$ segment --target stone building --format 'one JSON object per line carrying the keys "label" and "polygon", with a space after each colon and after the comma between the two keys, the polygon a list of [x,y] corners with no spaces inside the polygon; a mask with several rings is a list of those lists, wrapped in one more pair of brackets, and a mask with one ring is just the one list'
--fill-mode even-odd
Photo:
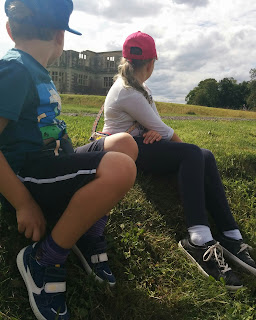
{"label": "stone building", "polygon": [[113,83],[113,77],[117,72],[118,65],[122,56],[122,51],[99,52],[98,53],[87,50],[86,51],[78,52],[71,50],[67,50],[51,65],[47,67],[48,70],[52,78],[59,93],[70,93],[87,94],[106,95],[106,94]]}

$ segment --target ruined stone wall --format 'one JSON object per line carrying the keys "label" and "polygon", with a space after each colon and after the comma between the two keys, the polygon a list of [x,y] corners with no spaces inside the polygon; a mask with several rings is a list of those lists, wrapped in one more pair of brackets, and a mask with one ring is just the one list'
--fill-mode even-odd
{"label": "ruined stone wall", "polygon": [[52,65],[47,67],[48,70],[54,82],[57,89],[60,93],[98,94],[105,95],[112,85],[114,76],[117,72],[118,65],[122,55],[121,51],[102,52],[96,53],[89,50],[78,52],[71,50],[63,51],[62,56],[55,61]]}

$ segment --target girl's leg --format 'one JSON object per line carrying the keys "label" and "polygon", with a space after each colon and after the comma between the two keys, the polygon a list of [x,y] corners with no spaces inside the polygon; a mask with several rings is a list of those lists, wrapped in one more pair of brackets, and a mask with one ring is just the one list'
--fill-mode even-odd
{"label": "girl's leg", "polygon": [[[143,169],[150,172],[159,172],[163,173],[178,172],[180,191],[184,205],[184,210],[188,228],[190,235],[190,239],[184,239],[179,242],[180,247],[200,269],[204,274],[213,276],[216,280],[220,280],[221,276],[225,281],[227,286],[236,289],[241,287],[241,283],[235,277],[224,261],[221,250],[213,240],[208,224],[207,215],[205,209],[204,176],[204,159],[203,154],[200,148],[196,146],[184,143],[179,143],[163,140],[155,142],[151,145],[143,145],[142,140],[137,140],[139,147],[138,166]],[[218,261],[213,258],[218,256]]]}
{"label": "girl's leg", "polygon": [[118,133],[112,135],[105,138],[104,145],[104,151],[111,151],[120,152],[126,154],[131,157],[134,161],[136,161],[138,154],[138,147],[135,141],[131,135],[127,133]]}
{"label": "girl's leg", "polygon": [[249,246],[243,242],[242,236],[234,219],[230,210],[221,181],[214,156],[209,150],[202,149],[205,160],[205,182],[206,202],[206,206],[213,218],[220,232],[217,238],[223,248],[226,255],[228,257],[240,266],[255,275],[256,275],[256,263],[251,257],[249,251]]}
{"label": "girl's leg", "polygon": [[209,212],[213,218],[218,228],[221,232],[238,229],[238,227],[232,214],[229,206],[217,167],[216,161],[212,152],[206,149],[201,149],[205,160],[205,191],[206,207]]}
{"label": "girl's leg", "polygon": [[172,142],[168,140],[163,140],[149,144],[143,144],[143,138],[135,137],[137,143],[139,148],[139,155],[136,163],[139,168],[146,172],[167,174],[170,173],[178,173],[179,187],[183,203],[187,226],[192,227],[196,225],[201,225],[208,226],[208,219],[205,208],[204,177],[204,159],[203,154],[200,148],[191,144]]}
{"label": "girl's leg", "polygon": [[138,153],[138,147],[136,143],[131,135],[127,133],[119,133],[108,136],[82,146],[75,149],[75,153],[84,153],[96,151],[111,151],[118,152],[126,154],[130,157],[135,161],[137,159]]}

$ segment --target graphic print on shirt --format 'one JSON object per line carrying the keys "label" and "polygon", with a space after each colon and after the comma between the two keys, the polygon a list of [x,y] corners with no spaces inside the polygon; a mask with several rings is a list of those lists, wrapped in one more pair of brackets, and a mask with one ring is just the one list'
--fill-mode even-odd
{"label": "graphic print on shirt", "polygon": [[40,104],[38,107],[38,124],[42,134],[43,139],[53,138],[57,140],[63,136],[66,131],[66,125],[64,121],[57,119],[61,111],[61,99],[52,81],[49,83],[42,83],[37,85],[38,95],[40,100]]}

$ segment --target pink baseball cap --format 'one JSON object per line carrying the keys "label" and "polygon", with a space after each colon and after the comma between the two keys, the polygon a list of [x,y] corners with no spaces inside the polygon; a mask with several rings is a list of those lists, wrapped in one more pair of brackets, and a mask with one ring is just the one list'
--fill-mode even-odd
{"label": "pink baseball cap", "polygon": [[127,37],[123,45],[123,57],[129,60],[135,59],[136,60],[143,60],[156,58],[157,60],[157,55],[155,43],[154,39],[149,35],[145,33],[139,31],[137,32],[132,34]]}

